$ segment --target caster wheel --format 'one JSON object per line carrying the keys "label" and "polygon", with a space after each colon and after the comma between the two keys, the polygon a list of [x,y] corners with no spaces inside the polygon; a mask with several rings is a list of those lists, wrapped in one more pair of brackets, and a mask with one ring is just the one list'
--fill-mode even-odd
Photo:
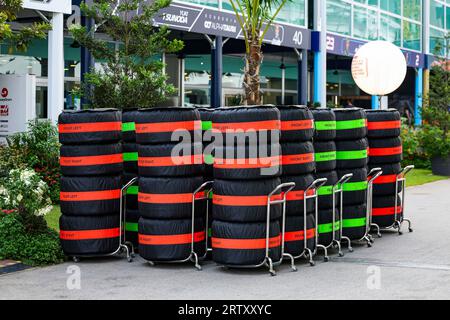
{"label": "caster wheel", "polygon": [[80,262],[80,258],[76,257],[73,257],[73,262],[77,263]]}
{"label": "caster wheel", "polygon": [[133,262],[133,261],[132,257],[128,257],[130,258],[127,258],[127,260],[129,263]]}
{"label": "caster wheel", "polygon": [[131,258],[135,258],[136,254],[135,256],[135,253],[132,253],[131,256]]}
{"label": "caster wheel", "polygon": [[414,231],[413,230],[412,228],[409,228],[409,231],[410,233]]}
{"label": "caster wheel", "polygon": [[399,235],[403,235],[403,232],[401,231],[398,232]]}
{"label": "caster wheel", "polygon": [[379,237],[377,238],[382,238],[382,237],[381,233],[377,235]]}
{"label": "caster wheel", "polygon": [[367,245],[367,247],[371,248],[372,247],[372,243],[370,242],[368,242]]}
{"label": "caster wheel", "polygon": [[270,271],[270,275],[273,277],[277,275],[275,271]]}
{"label": "caster wheel", "polygon": [[353,248],[349,248],[349,252],[353,252],[355,250]]}
{"label": "caster wheel", "polygon": [[295,267],[293,267],[292,270],[292,272],[296,272],[299,270]]}
{"label": "caster wheel", "polygon": [[339,257],[343,257],[344,255],[344,253],[343,252],[339,252],[338,255]]}
{"label": "caster wheel", "polygon": [[314,267],[315,266],[315,262],[314,261],[310,261],[309,263],[311,267]]}
{"label": "caster wheel", "polygon": [[329,262],[330,258],[327,256],[325,257],[324,258],[324,262]]}

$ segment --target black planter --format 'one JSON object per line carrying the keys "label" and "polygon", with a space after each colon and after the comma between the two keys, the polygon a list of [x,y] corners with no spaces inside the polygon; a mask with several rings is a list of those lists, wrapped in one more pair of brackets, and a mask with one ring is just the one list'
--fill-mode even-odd
{"label": "black planter", "polygon": [[441,157],[436,157],[432,158],[431,162],[432,168],[432,172],[434,175],[449,176],[450,176],[450,155],[445,158]]}

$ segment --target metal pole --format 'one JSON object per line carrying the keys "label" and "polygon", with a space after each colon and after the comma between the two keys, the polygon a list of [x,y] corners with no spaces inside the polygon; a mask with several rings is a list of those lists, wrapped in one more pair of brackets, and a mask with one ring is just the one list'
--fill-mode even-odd
{"label": "metal pole", "polygon": [[223,36],[216,36],[215,40],[211,42],[211,107],[216,108],[221,107],[222,101],[222,90],[223,56],[222,52],[223,40]]}

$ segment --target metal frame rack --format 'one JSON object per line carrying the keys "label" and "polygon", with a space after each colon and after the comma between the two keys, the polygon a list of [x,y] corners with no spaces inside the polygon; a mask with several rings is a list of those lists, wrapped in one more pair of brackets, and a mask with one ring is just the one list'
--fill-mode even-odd
{"label": "metal frame rack", "polygon": [[125,250],[128,263],[129,262],[132,262],[135,255],[133,243],[126,241],[126,237],[123,226],[126,219],[126,212],[125,208],[126,202],[126,197],[125,199],[126,192],[130,186],[136,182],[138,178],[136,176],[121,188],[120,197],[120,202],[119,225],[119,246],[114,252],[105,254],[76,255],[71,255],[74,262],[79,262],[80,258],[84,258],[105,257],[123,253]]}
{"label": "metal frame rack", "polygon": [[[395,185],[395,201],[394,222],[391,226],[381,228],[377,224],[373,223],[370,225],[376,229],[378,237],[381,237],[381,230],[397,229],[398,234],[401,235],[404,233],[401,230],[402,225],[405,220],[408,224],[408,228],[409,232],[413,232],[411,220],[404,218],[405,210],[405,198],[406,180],[406,176],[413,168],[414,170],[414,165],[410,165],[405,167],[401,172],[397,174]],[[399,182],[402,190],[401,193],[400,204],[402,213],[398,212],[398,206]]]}
{"label": "metal frame rack", "polygon": [[[273,267],[280,265],[285,257],[291,259],[291,267],[293,271],[297,271],[294,262],[294,258],[292,255],[284,253],[285,225],[286,201],[287,195],[295,186],[294,182],[279,184],[267,197],[266,233],[265,244],[265,256],[262,262],[258,264],[246,265],[236,265],[218,264],[228,268],[258,268],[266,265],[269,269],[270,276],[274,276],[277,274]],[[283,204],[282,215],[281,238],[281,249],[280,260],[276,261],[273,261],[269,254],[270,249],[269,245],[270,239],[270,224],[271,220],[270,217],[271,205],[275,205],[278,204]],[[282,200],[271,200],[272,196],[279,191],[283,191],[283,189],[288,189],[284,192],[282,192]]]}
{"label": "metal frame rack", "polygon": [[[317,250],[316,250],[318,243],[317,233],[316,233],[318,226],[318,219],[317,221],[318,213],[318,196],[317,189],[324,185],[327,181],[327,178],[317,179],[309,186],[308,186],[304,192],[303,210],[304,214],[304,227],[303,231],[304,237],[304,245],[303,252],[299,255],[291,257],[295,260],[303,257],[309,260],[309,264],[314,267],[315,263],[313,258]],[[307,201],[313,199],[314,199],[315,221],[315,238],[314,253],[307,245]],[[314,193],[312,195],[308,195],[310,190],[314,190]]]}
{"label": "metal frame rack", "polygon": [[[189,261],[193,262],[196,269],[200,271],[202,268],[198,261],[204,260],[207,254],[208,250],[208,226],[209,212],[209,208],[210,207],[206,206],[205,233],[205,252],[203,256],[199,256],[195,250],[195,212],[195,205],[196,201],[202,201],[208,199],[208,195],[212,187],[213,181],[209,181],[204,183],[194,191],[192,196],[191,229],[191,251],[188,257],[184,259],[179,260],[167,261],[147,260],[148,263],[153,266],[157,263],[184,263]],[[204,193],[203,197],[196,196],[200,193]]]}
{"label": "metal frame rack", "polygon": [[[329,244],[325,246],[317,243],[317,250],[321,247],[324,251],[324,260],[329,262],[328,249],[333,248],[338,248],[338,255],[343,258],[344,254],[341,248],[341,239],[336,239],[336,222],[339,222],[340,236],[342,235],[342,224],[343,216],[342,212],[343,206],[343,187],[353,176],[352,172],[341,177],[337,183],[332,187],[333,203],[332,236],[332,240]],[[336,194],[340,194],[340,216],[339,221],[336,221]],[[316,228],[316,236],[318,241],[319,233],[318,228]],[[317,221],[319,216],[316,216]]]}

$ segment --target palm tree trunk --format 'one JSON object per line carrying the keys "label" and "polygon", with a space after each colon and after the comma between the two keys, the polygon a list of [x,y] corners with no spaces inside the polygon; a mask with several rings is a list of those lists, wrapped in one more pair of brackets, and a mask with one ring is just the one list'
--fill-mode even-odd
{"label": "palm tree trunk", "polygon": [[246,54],[245,59],[244,91],[245,91],[244,101],[243,101],[245,105],[256,105],[261,104],[260,81],[260,69],[263,56],[261,49],[261,46],[259,42],[259,37],[255,37],[254,39],[249,39],[250,45],[250,51]]}

